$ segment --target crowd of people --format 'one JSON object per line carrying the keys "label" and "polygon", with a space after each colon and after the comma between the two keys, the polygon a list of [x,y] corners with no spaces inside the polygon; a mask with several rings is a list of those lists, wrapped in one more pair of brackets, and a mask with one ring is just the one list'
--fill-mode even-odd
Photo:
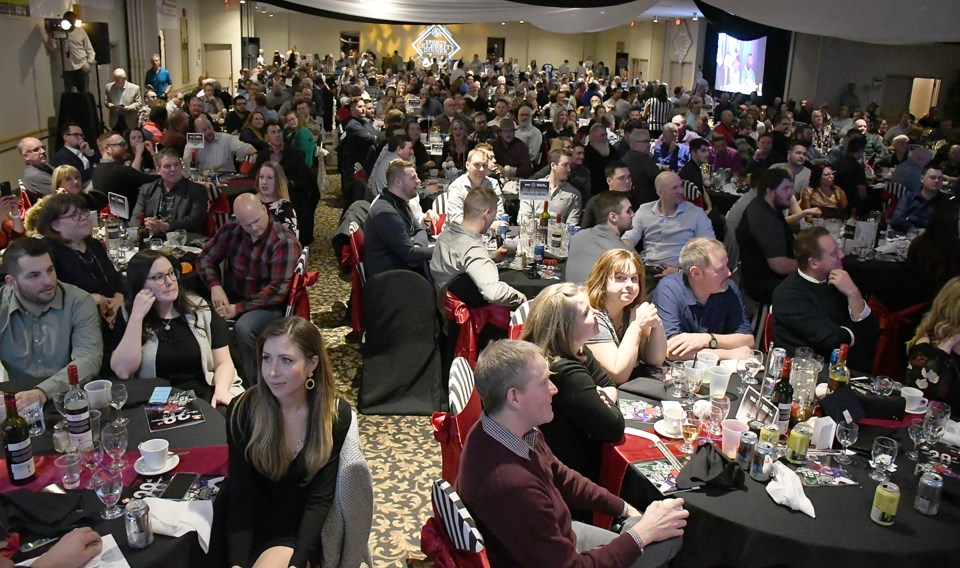
{"label": "crowd of people", "polygon": [[[313,242],[322,135],[334,133],[344,209],[366,200],[364,263],[367,279],[394,269],[415,271],[434,284],[441,313],[448,291],[472,305],[510,310],[532,300],[520,341],[493,341],[480,356],[475,375],[485,414],[470,435],[458,488],[485,535],[494,565],[567,565],[580,553],[600,565],[660,565],[678,552],[686,516],[681,499],[656,502],[641,512],[598,487],[601,444],[621,439],[625,423],[617,405],[617,386],[672,361],[712,353],[725,360],[749,357],[756,342],[745,300],[773,309],[776,344],[808,347],[825,357],[842,342],[851,344],[851,367],[869,371],[880,327],[859,287],[843,267],[844,251],[823,226],[800,229],[800,223],[883,211],[896,229],[928,229],[911,244],[909,260],[931,306],[911,341],[906,377],[930,398],[959,403],[956,367],[960,345],[960,243],[956,203],[943,190],[960,176],[960,131],[933,109],[920,126],[906,112],[889,129],[873,104],[862,109],[848,95],[834,117],[832,106],[713,92],[699,73],[691,88],[612,76],[602,64],[523,66],[513,59],[406,62],[396,53],[379,61],[373,53],[306,58],[295,50],[242,71],[235,87],[201,77],[193,92],[176,92],[155,54],[141,90],[118,68],[106,90],[110,122],[92,146],[79,124],[67,123],[59,133],[63,143],[50,162],[42,140],[25,137],[18,146],[24,161],[21,198],[2,197],[5,285],[0,292],[0,360],[11,379],[37,378],[36,387],[17,393],[18,404],[43,403],[66,387],[66,366],[76,364],[82,382],[98,376],[162,377],[218,406],[228,407],[230,564],[317,565],[319,535],[336,481],[335,462],[349,424],[350,408],[338,398],[323,342],[314,324],[282,315],[301,248]],[[132,219],[158,237],[178,229],[200,234],[208,214],[211,182],[191,179],[184,171],[250,172],[256,190],[235,199],[232,219],[210,235],[196,262],[201,290],[186,287],[178,260],[154,250],[137,252],[122,277],[93,233],[89,213],[103,208],[108,192],[126,196]],[[542,212],[581,229],[571,239],[563,280],[530,299],[500,279],[497,263],[509,253],[507,247],[488,249],[483,235],[537,217]],[[748,188],[725,216],[710,202],[709,180],[724,169]],[[550,190],[545,203],[509,198],[510,181],[546,179]],[[621,536],[583,524],[594,510],[629,519]],[[447,189],[421,186],[429,171],[457,170]],[[886,180],[909,188],[895,205],[871,180]],[[444,199],[447,226],[435,236],[436,199]],[[422,135],[440,135],[442,153],[430,153]],[[941,380],[927,381],[933,367]]]}

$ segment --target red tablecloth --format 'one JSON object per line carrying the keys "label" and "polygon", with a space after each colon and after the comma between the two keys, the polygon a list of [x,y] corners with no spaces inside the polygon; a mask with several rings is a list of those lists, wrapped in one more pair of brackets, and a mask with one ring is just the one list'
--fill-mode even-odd
{"label": "red tablecloth", "polygon": [[[198,447],[174,450],[178,452],[189,452],[180,456],[180,463],[172,472],[187,472],[198,473],[202,475],[226,475],[228,471],[228,449],[226,445],[216,446]],[[27,485],[18,487],[38,491],[51,484],[61,485],[54,463],[57,455],[34,456],[38,475],[36,479]],[[138,475],[132,466],[139,455],[139,451],[129,451],[125,453],[126,466],[123,473],[124,485],[130,485]],[[5,461],[0,460],[0,493],[18,488],[9,482]],[[89,470],[84,468],[81,478],[81,488],[85,487],[86,483],[89,478]],[[110,458],[106,455],[102,463],[106,465],[110,465]]]}

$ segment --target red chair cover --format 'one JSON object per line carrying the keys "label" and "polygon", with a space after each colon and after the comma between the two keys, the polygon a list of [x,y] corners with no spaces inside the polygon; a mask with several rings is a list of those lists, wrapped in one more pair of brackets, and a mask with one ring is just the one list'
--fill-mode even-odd
{"label": "red chair cover", "polygon": [[477,339],[480,333],[489,323],[504,330],[509,330],[510,312],[508,307],[490,304],[476,308],[470,308],[455,296],[448,291],[445,296],[445,316],[459,325],[460,329],[455,348],[454,357],[463,357],[470,363],[471,367],[475,364],[478,354]]}
{"label": "red chair cover", "polygon": [[765,349],[774,339],[773,329],[774,321],[774,317],[772,311],[768,310],[763,329],[762,342],[761,346]]}
{"label": "red chair cover", "polygon": [[889,221],[892,218],[899,200],[897,196],[888,190],[884,190],[882,193],[882,200],[885,205],[884,217]]}
{"label": "red chair cover", "polygon": [[287,309],[287,315],[294,315],[309,320],[311,319],[311,312],[307,288],[315,284],[319,278],[319,273],[315,272],[308,272],[303,275],[294,273],[291,283],[291,288],[288,296]]}
{"label": "red chair cover", "polygon": [[352,290],[351,291],[351,325],[354,332],[360,333],[362,330],[362,305],[361,300],[363,284],[360,272],[363,256],[364,240],[363,231],[359,229],[350,233],[349,237],[350,245],[347,257],[341,260],[341,265],[350,270]]}
{"label": "red chair cover", "polygon": [[230,205],[226,194],[218,190],[218,194],[215,198],[208,200],[208,211],[204,223],[203,231],[209,237],[213,237],[220,228],[223,225],[228,221],[230,213]]}
{"label": "red chair cover", "polygon": [[510,324],[508,330],[508,338],[514,340],[519,339],[523,328],[523,324]]}
{"label": "red chair cover", "polygon": [[240,161],[238,168],[238,173],[245,175],[248,175],[252,170],[255,163],[248,161]]}
{"label": "red chair cover", "polygon": [[902,376],[904,368],[901,356],[905,353],[903,346],[898,344],[901,325],[910,322],[911,317],[922,311],[928,306],[927,302],[916,304],[898,312],[892,312],[879,300],[871,296],[868,303],[873,314],[878,318],[880,331],[874,358],[872,371],[874,375],[884,375],[897,378]]}
{"label": "red chair cover", "polygon": [[[624,475],[629,464],[634,462],[660,458],[664,456],[648,439],[633,435],[625,435],[623,440],[616,444],[605,443],[602,447],[602,460],[598,484],[615,495],[619,495]],[[593,525],[603,528],[609,528],[613,518],[601,513],[594,513]],[[682,455],[677,444],[673,444],[668,447],[675,455]]]}
{"label": "red chair cover", "polygon": [[421,530],[421,550],[434,564],[435,568],[491,568],[484,549],[478,553],[470,551],[457,550],[453,546],[441,522],[434,517],[430,517]]}
{"label": "red chair cover", "polygon": [[443,230],[447,217],[447,213],[442,213],[437,216],[437,220],[434,223],[434,234],[439,235]]}
{"label": "red chair cover", "polygon": [[448,413],[437,412],[432,415],[431,421],[434,431],[434,437],[441,447],[442,469],[441,477],[452,485],[456,483],[458,477],[460,460],[463,448],[467,435],[479,418],[482,411],[482,407],[478,393],[474,390],[466,407],[457,416],[452,416]]}

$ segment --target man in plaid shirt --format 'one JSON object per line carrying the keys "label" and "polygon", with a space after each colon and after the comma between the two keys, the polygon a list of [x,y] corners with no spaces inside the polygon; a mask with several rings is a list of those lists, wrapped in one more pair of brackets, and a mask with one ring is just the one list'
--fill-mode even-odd
{"label": "man in plaid shirt", "polygon": [[[301,249],[296,236],[274,220],[257,196],[253,194],[242,194],[234,203],[235,220],[224,225],[206,245],[198,258],[199,273],[210,291],[213,308],[225,319],[236,319],[234,330],[236,343],[241,355],[240,370],[247,383],[257,383],[256,341],[260,332],[273,320],[282,316],[290,290],[291,281]],[[230,275],[221,275],[220,266],[225,260]]]}

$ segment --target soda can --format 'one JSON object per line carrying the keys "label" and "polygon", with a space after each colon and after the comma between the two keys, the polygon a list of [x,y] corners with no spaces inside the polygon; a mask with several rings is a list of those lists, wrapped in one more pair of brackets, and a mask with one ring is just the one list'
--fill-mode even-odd
{"label": "soda can", "polygon": [[148,546],[153,542],[154,538],[149,516],[149,506],[141,499],[132,499],[126,506],[124,514],[124,521],[128,544],[132,548],[144,548]]}
{"label": "soda can", "polygon": [[498,220],[504,223],[505,224],[509,224],[509,215],[507,214],[502,214],[498,215]]}
{"label": "soda can", "polygon": [[766,442],[758,442],[755,447],[750,466],[750,477],[757,481],[764,482],[769,481],[772,467],[775,460],[775,452],[773,444]]}
{"label": "soda can", "polygon": [[759,441],[762,442],[767,442],[775,446],[779,440],[779,427],[775,424],[765,424],[760,428]]}
{"label": "soda can", "polygon": [[927,472],[922,475],[920,479],[914,504],[914,508],[923,515],[935,516],[938,512],[943,490],[943,478],[938,474],[931,472]]}
{"label": "soda can", "polygon": [[786,456],[787,460],[794,464],[805,464],[807,451],[812,435],[812,428],[806,424],[797,424],[791,432],[788,440]]}
{"label": "soda can", "polygon": [[537,265],[542,264],[544,257],[544,245],[540,244],[537,244],[534,249],[534,255],[533,262]]}
{"label": "soda can", "polygon": [[871,510],[870,518],[876,523],[883,526],[889,526],[893,525],[898,509],[900,498],[900,491],[898,486],[891,482],[883,482],[877,486]]}
{"label": "soda can", "polygon": [[762,428],[765,425],[763,421],[757,420],[752,420],[748,422],[748,427],[749,431],[754,433],[758,438]]}
{"label": "soda can", "polygon": [[752,457],[754,453],[758,438],[757,434],[751,431],[742,432],[740,439],[736,455],[736,462],[743,471],[749,471]]}

